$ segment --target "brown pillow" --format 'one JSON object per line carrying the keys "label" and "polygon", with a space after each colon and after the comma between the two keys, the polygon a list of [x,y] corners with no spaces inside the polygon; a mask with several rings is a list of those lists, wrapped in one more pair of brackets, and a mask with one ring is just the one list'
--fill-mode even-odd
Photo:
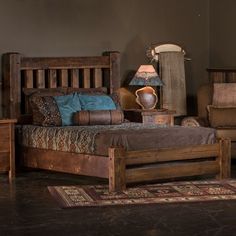
{"label": "brown pillow", "polygon": [[26,96],[38,95],[39,96],[55,96],[66,95],[67,91],[67,88],[24,88],[23,91]]}
{"label": "brown pillow", "polygon": [[210,126],[214,128],[223,127],[236,127],[236,107],[228,107],[224,108],[220,107],[217,107],[210,105],[206,108],[208,109],[208,114]]}
{"label": "brown pillow", "polygon": [[30,104],[32,109],[33,121],[32,123],[35,125],[50,126],[60,126],[62,125],[62,121],[59,109],[55,100],[52,96],[41,96],[33,95],[31,96],[30,97]]}
{"label": "brown pillow", "polygon": [[123,111],[119,110],[93,110],[91,111],[85,110],[77,112],[76,112],[73,117],[73,123],[76,125],[108,125],[121,124],[124,120],[124,116]]}
{"label": "brown pillow", "polygon": [[222,107],[236,107],[236,83],[214,83],[213,88],[213,99],[212,104],[213,106]]}

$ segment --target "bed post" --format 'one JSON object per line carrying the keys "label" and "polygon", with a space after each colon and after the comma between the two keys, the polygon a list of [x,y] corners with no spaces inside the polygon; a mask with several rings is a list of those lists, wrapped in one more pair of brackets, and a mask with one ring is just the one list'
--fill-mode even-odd
{"label": "bed post", "polygon": [[229,139],[220,139],[219,142],[220,152],[219,156],[220,172],[217,178],[222,179],[230,178],[231,172],[231,140]]}
{"label": "bed post", "polygon": [[3,113],[4,117],[13,118],[19,118],[19,117],[21,113],[21,106],[20,108],[21,100],[21,88],[20,69],[20,65],[21,55],[18,53],[8,53],[4,54],[2,59],[3,71]]}
{"label": "bed post", "polygon": [[126,164],[125,155],[124,157],[125,152],[124,148],[116,147],[118,148],[109,148],[108,153],[109,151],[109,166],[108,164],[109,170],[108,169],[109,175],[109,191],[111,192],[115,192],[113,191],[119,192],[125,190],[126,186],[126,176],[125,178],[126,172],[125,173],[126,168]]}
{"label": "bed post", "polygon": [[110,62],[110,94],[114,92],[118,89],[119,89],[121,84],[120,73],[120,53],[118,52],[104,52],[103,55],[105,56],[109,56]]}

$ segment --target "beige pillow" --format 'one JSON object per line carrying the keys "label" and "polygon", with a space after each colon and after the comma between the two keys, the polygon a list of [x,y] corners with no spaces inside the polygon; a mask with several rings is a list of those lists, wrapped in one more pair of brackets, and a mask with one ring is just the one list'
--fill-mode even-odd
{"label": "beige pillow", "polygon": [[236,83],[214,83],[213,88],[213,98],[212,105],[218,107],[236,107]]}
{"label": "beige pillow", "polygon": [[214,128],[225,127],[236,127],[236,107],[224,107],[226,108],[211,106],[213,105],[208,105],[207,107],[208,111],[208,115],[210,126]]}

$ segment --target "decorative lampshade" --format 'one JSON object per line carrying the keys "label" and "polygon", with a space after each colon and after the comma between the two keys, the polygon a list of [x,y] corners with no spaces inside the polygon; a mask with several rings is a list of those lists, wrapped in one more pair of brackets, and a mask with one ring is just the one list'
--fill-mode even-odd
{"label": "decorative lampshade", "polygon": [[136,101],[142,108],[143,109],[148,109],[146,110],[154,109],[158,101],[158,97],[155,91],[151,86],[163,86],[163,83],[152,65],[141,65],[133,78],[129,84],[129,85],[144,86],[146,87],[139,89],[135,92],[136,96]]}

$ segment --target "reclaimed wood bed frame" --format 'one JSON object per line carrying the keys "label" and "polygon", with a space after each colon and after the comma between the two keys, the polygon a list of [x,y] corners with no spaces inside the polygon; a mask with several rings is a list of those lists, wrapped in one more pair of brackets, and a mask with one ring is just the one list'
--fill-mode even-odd
{"label": "reclaimed wood bed frame", "polygon": [[[58,171],[82,175],[95,176],[109,179],[109,187],[110,191],[120,191],[125,189],[127,183],[139,182],[188,176],[207,175],[212,175],[221,179],[230,177],[230,150],[231,142],[227,139],[222,139],[214,144],[207,144],[177,148],[169,148],[155,150],[127,151],[121,147],[111,147],[108,152],[110,156],[100,156],[65,152],[24,147],[17,148],[17,158],[23,159],[23,165],[27,167]],[[95,57],[65,57],[57,58],[53,57],[49,58],[26,57],[18,53],[8,53],[4,54],[2,59],[3,71],[3,108],[5,116],[11,118],[16,118],[19,124],[28,123],[28,109],[22,90],[26,88],[82,87],[86,88],[106,86],[110,94],[120,88],[120,54],[117,52],[111,52]]]}

